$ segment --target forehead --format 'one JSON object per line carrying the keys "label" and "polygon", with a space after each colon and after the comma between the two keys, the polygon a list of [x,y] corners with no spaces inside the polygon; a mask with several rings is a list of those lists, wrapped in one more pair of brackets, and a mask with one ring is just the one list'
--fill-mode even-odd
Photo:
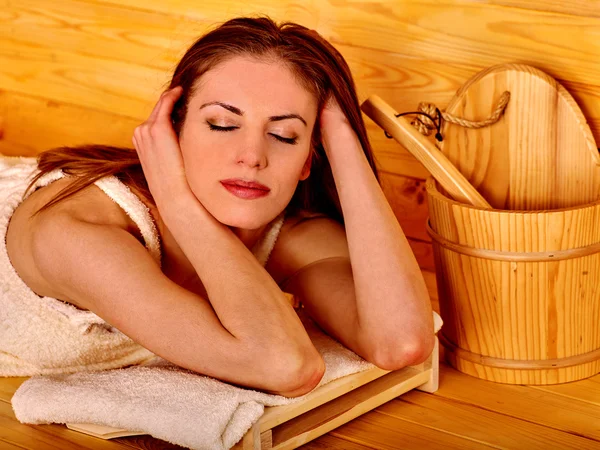
{"label": "forehead", "polygon": [[276,59],[260,59],[238,56],[226,60],[204,74],[199,80],[195,92],[189,103],[216,101],[229,103],[245,111],[264,112],[268,114],[299,113],[307,116],[313,120],[316,116],[317,100],[314,94],[304,87],[286,64]]}

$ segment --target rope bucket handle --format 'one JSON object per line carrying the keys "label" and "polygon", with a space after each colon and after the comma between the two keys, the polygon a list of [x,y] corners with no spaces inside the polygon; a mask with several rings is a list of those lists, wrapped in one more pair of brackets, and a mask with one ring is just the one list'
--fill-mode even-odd
{"label": "rope bucket handle", "polygon": [[[420,116],[413,119],[411,123],[419,132],[426,136],[430,136],[434,129],[436,132],[435,137],[439,148],[439,143],[443,141],[443,137],[441,131],[443,120],[466,128],[475,129],[486,127],[495,123],[501,118],[505,111],[511,96],[509,91],[504,91],[501,95],[493,112],[488,118],[480,121],[476,121],[462,118],[440,110],[434,103],[420,102],[416,111],[400,113],[395,115],[397,117],[410,114],[415,114]],[[598,152],[592,155],[596,165],[600,165],[600,147],[596,147]],[[387,138],[392,139],[392,136],[385,132]]]}
{"label": "rope bucket handle", "polygon": [[[504,113],[510,99],[510,92],[505,90],[502,94],[493,112],[488,118],[481,121],[475,121],[459,117],[446,112],[442,112],[436,105],[432,103],[420,102],[417,111],[407,112],[395,114],[397,118],[405,115],[412,114],[420,115],[422,117],[416,117],[411,123],[422,135],[429,136],[435,130],[437,131],[435,137],[439,143],[444,139],[441,133],[442,120],[467,128],[476,129],[486,127],[497,122]],[[393,137],[389,133],[385,132],[386,137],[390,139]]]}

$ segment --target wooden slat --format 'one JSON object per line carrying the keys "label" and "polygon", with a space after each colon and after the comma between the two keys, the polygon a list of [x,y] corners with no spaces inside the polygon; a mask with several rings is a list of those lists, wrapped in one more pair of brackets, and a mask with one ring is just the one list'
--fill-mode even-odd
{"label": "wooden slat", "polygon": [[51,2],[44,2],[37,0],[21,0],[10,5],[10,14],[0,15],[0,34],[15,41],[35,47],[66,50],[76,54],[86,55],[108,60],[127,62],[162,70],[170,70],[187,46],[191,45],[195,37],[203,32],[209,25],[173,11],[169,14],[145,11],[114,5],[75,0],[55,0]]}
{"label": "wooden slat", "polygon": [[[431,300],[438,301],[438,296],[436,279],[436,275],[434,271],[422,270],[422,274],[426,283]],[[435,311],[439,313],[439,309],[434,308],[434,312]]]}
{"label": "wooden slat", "polygon": [[[219,17],[226,6],[222,3],[217,6],[217,10],[198,18],[190,7],[182,4],[179,10],[164,2],[167,11],[145,10],[130,6],[81,0],[56,0],[51,3],[35,0],[23,0],[10,4],[10,14],[0,15],[0,34],[9,37],[15,41],[34,46],[62,49],[72,53],[137,64],[166,71],[171,70],[183,51],[201,35],[220,21]],[[287,20],[305,20],[311,13],[297,14],[305,8],[301,2],[288,2],[295,11]],[[289,9],[283,1],[280,6],[267,9],[281,20]]]}
{"label": "wooden slat", "polygon": [[150,112],[154,103],[158,98],[161,86],[167,82],[167,75],[161,71],[126,62],[103,60],[95,57],[78,54],[72,54],[57,48],[51,51],[44,47],[19,43],[0,35],[0,86],[4,89],[27,95],[32,95],[52,100],[109,112],[115,112],[133,118],[144,117]]}
{"label": "wooden slat", "polygon": [[[344,377],[333,381],[321,387],[307,396],[303,402],[273,407],[268,409],[259,420],[261,432],[271,429],[284,422],[301,415],[345,394],[359,386],[364,385],[387,375],[389,372],[376,367],[369,370]],[[394,375],[394,379],[410,379],[418,376],[418,370],[411,368],[405,368],[404,373]]]}
{"label": "wooden slat", "polygon": [[4,133],[0,141],[0,150],[4,154],[11,155],[32,156],[42,151],[55,147],[66,145],[79,145],[88,143],[132,147],[132,137],[134,128],[142,122],[138,120],[70,104],[13,92],[0,90],[0,115],[4,120]]}
{"label": "wooden slat", "polygon": [[597,0],[571,0],[569,1],[559,0],[477,0],[478,2],[483,3],[508,6],[515,8],[534,10],[542,12],[555,12],[564,14],[588,17],[596,17],[600,18],[600,2]]}
{"label": "wooden slat", "polygon": [[334,436],[343,438],[380,450],[417,449],[437,450],[462,449],[486,449],[495,448],[460,436],[431,429],[423,425],[402,420],[386,415],[380,414],[375,411],[364,415],[329,433]]}
{"label": "wooden slat", "polygon": [[323,450],[332,449],[355,450],[369,450],[373,448],[360,444],[352,442],[345,439],[327,434],[298,448],[304,450]]}
{"label": "wooden slat", "polygon": [[[302,21],[313,27],[322,22],[327,24],[331,18],[324,13],[330,14],[344,6],[344,3],[333,5],[323,2],[313,3],[300,0],[288,0],[284,2],[275,2],[271,0],[255,0],[251,3],[240,0],[229,0],[225,2],[217,0],[205,0],[201,4],[187,0],[177,0],[145,2],[138,0],[86,0],[87,2],[97,4],[104,4],[121,5],[133,10],[158,12],[164,15],[171,15],[175,12],[182,13],[195,20],[216,24],[235,16],[264,14],[279,20]],[[315,15],[315,11],[323,11],[323,15]]]}
{"label": "wooden slat", "polygon": [[26,381],[30,377],[0,377],[0,402],[10,403],[12,397],[21,384]]}
{"label": "wooden slat", "polygon": [[412,368],[407,368],[391,373],[338,397],[327,403],[287,422],[272,430],[272,442],[274,448],[287,449],[295,448],[300,444],[323,434],[351,420],[400,395],[425,383],[429,378],[430,370],[418,372]]}
{"label": "wooden slat", "polygon": [[465,375],[440,362],[440,389],[434,394],[441,397],[480,407],[484,409],[577,435],[600,442],[600,429],[597,424],[600,416],[600,406],[526,386],[504,384],[491,382],[473,377],[469,377],[469,383],[465,383]]}
{"label": "wooden slat", "polygon": [[0,439],[0,443],[2,444],[2,448],[5,449],[9,450],[16,449],[23,449],[23,447],[16,445],[10,443],[1,438]]}
{"label": "wooden slat", "polygon": [[99,449],[103,450],[130,449],[133,447],[115,441],[109,441],[93,438],[93,439],[79,433],[69,430],[63,425],[54,424],[48,425],[30,425],[22,424],[15,418],[14,413],[10,404],[0,401],[0,447],[3,448],[4,442],[26,449],[37,450],[55,450],[59,448],[62,450]]}
{"label": "wooden slat", "polygon": [[556,385],[540,386],[532,386],[532,388],[543,392],[546,392],[583,402],[590,403],[597,406],[600,406],[600,375],[595,376],[587,379],[580,380],[576,383],[568,383]]}
{"label": "wooden slat", "polygon": [[386,414],[399,419],[424,426],[431,429],[470,438],[478,442],[498,448],[512,448],[545,449],[554,448],[579,450],[597,448],[600,443],[578,436],[549,428],[524,420],[486,410],[479,407],[450,400],[434,395],[430,395],[414,390],[407,393],[393,401],[383,405],[377,410],[379,414]]}
{"label": "wooden slat", "polygon": [[[560,78],[573,79],[573,75],[577,75],[578,81],[598,85],[600,60],[588,56],[600,54],[600,43],[596,38],[600,30],[600,19],[595,17],[571,16],[481,3],[470,0],[421,0],[417,2],[400,2],[392,0],[378,4],[366,3],[346,3],[344,9],[337,9],[336,14],[329,23],[336,36],[334,41],[361,47],[396,52],[401,49],[402,54],[419,58],[426,54],[432,60],[489,66],[511,59],[526,59],[540,64]],[[126,0],[130,3],[142,0]]]}

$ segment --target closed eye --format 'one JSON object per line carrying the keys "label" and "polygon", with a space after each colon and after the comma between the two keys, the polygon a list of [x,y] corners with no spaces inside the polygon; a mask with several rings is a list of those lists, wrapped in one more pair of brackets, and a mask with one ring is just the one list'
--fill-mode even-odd
{"label": "closed eye", "polygon": [[279,141],[289,144],[294,145],[298,144],[297,143],[297,137],[291,138],[286,138],[272,133],[268,133],[272,136]]}
{"label": "closed eye", "polygon": [[238,128],[240,127],[233,126],[225,127],[221,127],[213,124],[207,121],[206,123],[207,123],[210,129],[210,130],[217,131],[230,131]]}

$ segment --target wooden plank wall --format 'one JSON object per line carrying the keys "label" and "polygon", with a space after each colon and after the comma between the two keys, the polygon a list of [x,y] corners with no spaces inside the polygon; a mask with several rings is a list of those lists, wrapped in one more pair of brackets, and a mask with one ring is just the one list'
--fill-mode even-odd
{"label": "wooden plank wall", "polygon": [[[519,62],[534,65],[560,80],[577,100],[600,143],[600,1],[576,0],[565,2],[558,0],[387,0],[291,0],[285,1],[191,0],[0,0],[0,115],[4,123],[4,135],[0,142],[0,153],[32,155],[54,146],[89,142],[131,146],[132,129],[147,116],[183,51],[210,26],[235,16],[262,13],[279,20],[292,20],[319,31],[343,53],[355,74],[361,100],[378,93],[399,111],[413,111],[421,101],[432,102],[443,110],[457,89],[471,76],[486,67],[503,62]],[[428,175],[425,169],[394,141],[385,138],[382,131],[366,118],[382,176],[383,186],[423,268],[433,269],[430,241],[424,229],[427,211],[423,179]]]}

